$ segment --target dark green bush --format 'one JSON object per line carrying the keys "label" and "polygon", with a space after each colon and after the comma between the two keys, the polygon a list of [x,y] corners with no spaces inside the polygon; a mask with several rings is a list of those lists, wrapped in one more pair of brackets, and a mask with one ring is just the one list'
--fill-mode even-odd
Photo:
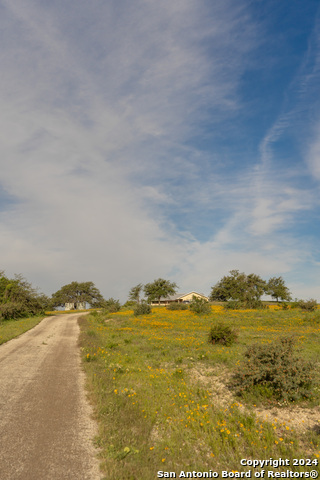
{"label": "dark green bush", "polygon": [[144,302],[140,302],[142,303],[137,304],[135,308],[134,309],[134,314],[135,316],[142,315],[151,314],[152,312],[151,307],[148,303]]}
{"label": "dark green bush", "polygon": [[209,303],[203,298],[193,296],[192,300],[189,305],[189,309],[193,312],[197,314],[207,314],[211,312],[211,309]]}
{"label": "dark green bush", "polygon": [[245,302],[245,308],[252,309],[264,309],[268,307],[261,301],[262,300],[257,299],[250,299]]}
{"label": "dark green bush", "polygon": [[177,302],[171,302],[173,303],[169,303],[166,308],[169,310],[185,310],[189,307],[186,304]]}
{"label": "dark green bush", "polygon": [[231,327],[223,323],[218,323],[212,327],[209,333],[209,337],[208,339],[209,343],[214,344],[221,344],[226,346],[230,346],[237,341],[238,335],[236,331]]}
{"label": "dark green bush", "polygon": [[234,300],[229,300],[231,301],[227,301],[224,305],[225,310],[226,309],[233,310],[238,310],[246,308],[244,307],[242,302]]}
{"label": "dark green bush", "polygon": [[269,344],[256,344],[249,346],[245,354],[245,360],[239,366],[233,378],[232,385],[238,394],[243,394],[249,391],[259,391],[262,396],[272,397],[278,400],[295,401],[311,397],[311,390],[314,380],[313,365],[303,359],[296,356],[294,349],[295,341],[292,337],[286,337]]}
{"label": "dark green bush", "polygon": [[28,310],[27,306],[20,302],[9,301],[9,302],[0,305],[0,318],[6,320],[10,319],[14,319],[30,315],[32,313]]}

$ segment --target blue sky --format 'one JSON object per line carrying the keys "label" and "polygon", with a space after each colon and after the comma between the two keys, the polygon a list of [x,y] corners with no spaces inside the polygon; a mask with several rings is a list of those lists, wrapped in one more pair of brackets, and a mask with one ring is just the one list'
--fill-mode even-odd
{"label": "blue sky", "polygon": [[19,272],[48,295],[71,281],[93,281],[105,296],[125,300],[132,286],[162,277],[176,282],[181,292],[194,290],[209,294],[212,286],[232,269],[259,274],[265,279],[282,275],[295,298],[320,298],[319,196],[320,164],[320,8],[316,0],[253,1],[219,0],[133,0],[83,1],[0,0],[1,64],[0,90],[1,114],[0,236],[1,266],[9,276]]}

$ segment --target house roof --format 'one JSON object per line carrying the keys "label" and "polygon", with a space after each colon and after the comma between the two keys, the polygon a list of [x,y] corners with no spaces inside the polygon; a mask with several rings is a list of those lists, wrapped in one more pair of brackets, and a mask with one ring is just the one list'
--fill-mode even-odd
{"label": "house roof", "polygon": [[173,301],[178,300],[186,296],[191,294],[195,294],[203,296],[203,297],[208,298],[207,296],[202,293],[197,292],[193,291],[185,293],[181,293],[173,295],[166,297],[162,297],[161,296],[160,301],[169,300]]}

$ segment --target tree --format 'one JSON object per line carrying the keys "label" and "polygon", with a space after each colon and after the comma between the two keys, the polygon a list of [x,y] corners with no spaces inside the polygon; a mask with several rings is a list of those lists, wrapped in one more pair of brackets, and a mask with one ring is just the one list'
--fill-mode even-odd
{"label": "tree", "polygon": [[49,299],[44,294],[40,294],[22,275],[15,275],[14,279],[10,279],[6,277],[3,271],[0,274],[0,318],[6,319],[15,318],[39,314],[45,311],[49,303]]}
{"label": "tree", "polygon": [[253,300],[255,301],[259,301],[261,297],[264,293],[267,293],[267,285],[265,281],[259,275],[253,274],[249,274],[246,278],[247,289],[245,293],[245,301],[249,301]]}
{"label": "tree", "polygon": [[270,278],[267,285],[268,289],[268,294],[278,302],[280,300],[279,299],[283,301],[290,301],[291,299],[291,295],[289,290],[288,287],[286,287],[284,279],[280,276],[281,277],[274,277]]}
{"label": "tree", "polygon": [[93,282],[84,282],[80,283],[75,281],[71,283],[64,286],[59,290],[53,294],[51,302],[53,307],[63,307],[67,303],[73,303],[75,304],[85,302],[89,303],[93,307],[102,307],[105,305],[105,301],[99,290],[95,286]]}
{"label": "tree", "polygon": [[260,302],[260,299],[263,293],[267,293],[267,284],[260,276],[253,274],[246,275],[245,273],[241,273],[237,270],[231,270],[229,276],[224,276],[212,289],[210,296],[210,301],[226,301],[233,300],[248,306]]}
{"label": "tree", "polygon": [[132,287],[129,293],[128,299],[130,300],[128,301],[134,301],[138,303],[139,305],[140,301],[140,298],[141,292],[143,288],[143,286],[141,283],[133,287]]}
{"label": "tree", "polygon": [[166,297],[170,295],[174,295],[178,287],[177,287],[176,283],[160,278],[151,283],[149,283],[144,286],[144,291],[147,297],[149,303],[155,300],[158,300],[159,305],[161,297]]}

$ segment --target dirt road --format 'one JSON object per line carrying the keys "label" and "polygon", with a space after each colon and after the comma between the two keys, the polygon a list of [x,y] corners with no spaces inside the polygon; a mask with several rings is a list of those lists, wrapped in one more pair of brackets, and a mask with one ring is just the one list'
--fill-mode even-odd
{"label": "dirt road", "polygon": [[94,424],[90,417],[91,411],[86,399],[84,389],[84,375],[81,369],[78,342],[79,327],[77,321],[79,314],[70,314],[46,318],[37,326],[20,337],[0,346],[0,480],[97,480],[101,478],[95,451],[92,445],[92,439],[96,433]]}

